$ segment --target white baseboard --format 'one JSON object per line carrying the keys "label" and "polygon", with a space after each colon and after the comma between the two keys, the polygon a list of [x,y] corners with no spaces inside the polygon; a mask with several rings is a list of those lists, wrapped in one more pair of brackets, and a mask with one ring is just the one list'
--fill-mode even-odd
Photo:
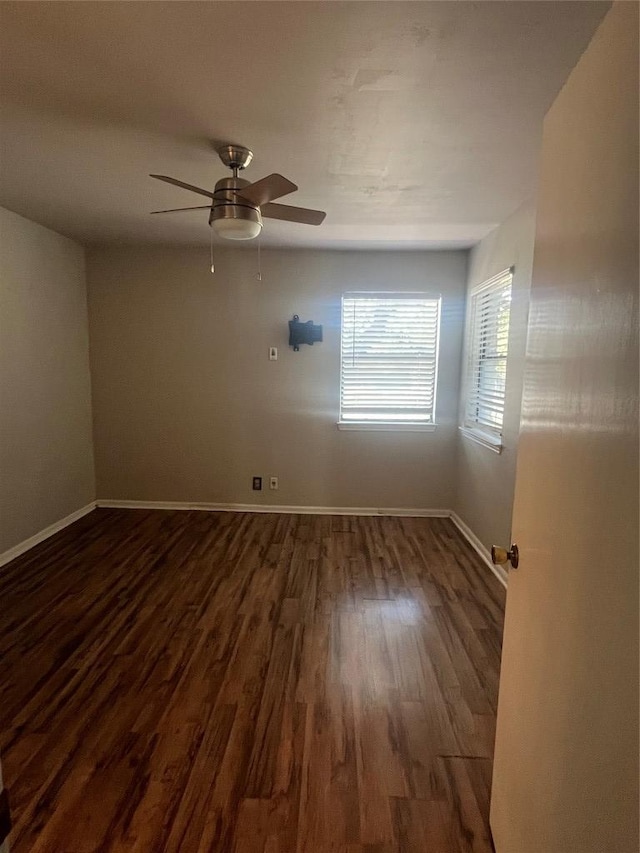
{"label": "white baseboard", "polygon": [[325,515],[429,517],[450,517],[450,510],[444,509],[384,508],[275,505],[257,504],[169,502],[97,499],[97,507],[113,508],[180,510],[195,510],[215,512],[234,512]]}
{"label": "white baseboard", "polygon": [[76,521],[96,508],[96,502],[92,502],[62,519],[47,527],[15,546],[0,554],[0,568],[9,562]]}
{"label": "white baseboard", "polygon": [[508,575],[506,571],[502,566],[493,564],[488,550],[474,533],[462,520],[454,511],[450,511],[449,516],[458,529],[501,583],[506,589],[507,585]]}
{"label": "white baseboard", "polygon": [[183,510],[194,510],[216,512],[235,512],[324,515],[411,517],[429,517],[450,518],[475,551],[503,585],[507,587],[507,572],[500,566],[494,566],[485,547],[473,532],[454,511],[445,509],[346,507],[269,505],[257,504],[204,503],[97,499],[99,500],[90,503],[1,554],[0,555],[0,567],[14,559],[90,512],[96,507],[138,509]]}

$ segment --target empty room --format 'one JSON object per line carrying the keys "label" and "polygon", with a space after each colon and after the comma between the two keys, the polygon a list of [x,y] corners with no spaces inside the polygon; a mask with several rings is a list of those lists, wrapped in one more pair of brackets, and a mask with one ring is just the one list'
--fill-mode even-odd
{"label": "empty room", "polygon": [[636,853],[639,847],[638,32],[638,2],[259,0],[176,2],[0,2],[0,853]]}

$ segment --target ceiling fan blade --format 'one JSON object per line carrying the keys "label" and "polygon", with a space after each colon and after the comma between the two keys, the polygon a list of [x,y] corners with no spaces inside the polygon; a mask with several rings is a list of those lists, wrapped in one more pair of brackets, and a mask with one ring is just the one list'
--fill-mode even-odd
{"label": "ceiling fan blade", "polygon": [[295,191],[299,188],[296,185],[281,175],[274,173],[242,189],[239,194],[241,198],[255,205],[261,206],[273,200]]}
{"label": "ceiling fan blade", "polygon": [[322,211],[286,205],[269,203],[261,206],[261,212],[262,216],[281,220],[313,225],[320,225],[326,217],[326,213]]}
{"label": "ceiling fan blade", "polygon": [[167,176],[152,174],[149,176],[162,181],[191,191],[205,196],[212,199],[214,198],[213,193],[204,189],[200,188]]}
{"label": "ceiling fan blade", "polygon": [[175,209],[160,210],[156,211],[152,211],[151,214],[161,214],[166,213],[188,211],[206,209],[210,209],[211,205],[204,205],[202,206],[190,207]]}

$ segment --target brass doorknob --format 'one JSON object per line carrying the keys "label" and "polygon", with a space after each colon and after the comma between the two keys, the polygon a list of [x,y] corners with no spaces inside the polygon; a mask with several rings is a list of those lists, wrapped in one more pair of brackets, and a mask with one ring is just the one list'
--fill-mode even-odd
{"label": "brass doorknob", "polygon": [[491,558],[494,565],[503,564],[510,562],[513,569],[517,569],[519,562],[519,553],[517,544],[512,544],[509,550],[498,546],[493,545],[491,549]]}

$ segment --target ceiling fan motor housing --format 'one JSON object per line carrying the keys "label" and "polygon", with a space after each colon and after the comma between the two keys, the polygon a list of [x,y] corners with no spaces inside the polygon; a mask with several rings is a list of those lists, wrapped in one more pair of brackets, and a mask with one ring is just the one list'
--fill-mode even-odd
{"label": "ceiling fan motor housing", "polygon": [[[209,224],[219,233],[229,239],[252,239],[259,234],[262,228],[262,218],[259,207],[251,204],[239,196],[239,191],[251,184],[247,180],[234,176],[221,179],[216,183],[213,202],[209,217]],[[253,228],[248,227],[253,224]]]}

